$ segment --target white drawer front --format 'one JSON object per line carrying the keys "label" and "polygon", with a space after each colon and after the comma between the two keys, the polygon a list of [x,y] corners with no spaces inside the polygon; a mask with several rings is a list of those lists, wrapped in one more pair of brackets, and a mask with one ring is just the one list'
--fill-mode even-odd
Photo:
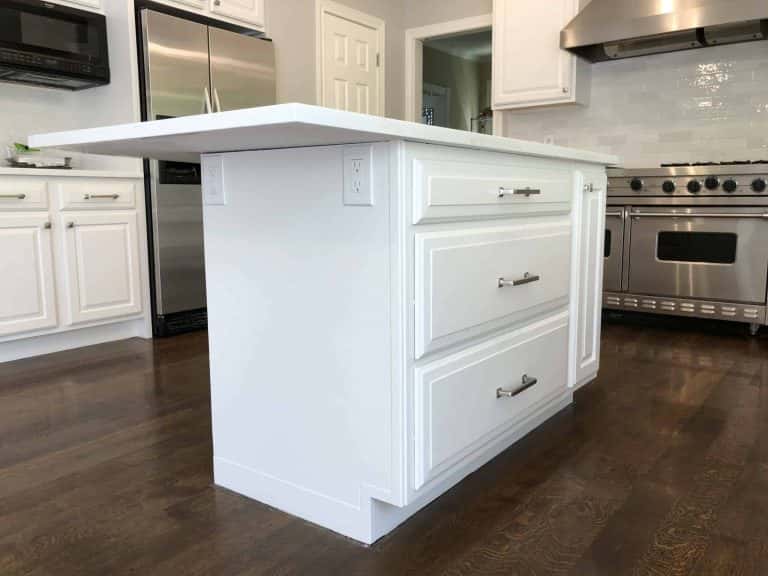
{"label": "white drawer front", "polygon": [[482,219],[520,215],[566,213],[570,210],[573,188],[573,174],[570,170],[512,156],[465,151],[459,155],[453,150],[446,150],[435,157],[434,152],[426,152],[427,158],[417,154],[411,159],[411,168],[414,208],[413,224],[433,221]]}
{"label": "white drawer front", "polygon": [[419,358],[429,352],[530,317],[567,302],[570,272],[570,223],[564,222],[560,224],[537,224],[512,227],[416,234],[416,274],[415,299],[416,323],[415,356]]}
{"label": "white drawer front", "polygon": [[503,336],[417,369],[415,373],[415,406],[414,413],[415,435],[415,467],[414,488],[418,489],[478,451],[487,443],[521,422],[543,405],[565,391],[567,386],[568,331],[566,315],[562,314],[554,318]]}
{"label": "white drawer front", "polygon": [[33,178],[15,177],[0,177],[0,211],[9,210],[15,211],[44,210],[48,209],[48,189],[46,180]]}
{"label": "white drawer front", "polygon": [[61,210],[80,210],[103,209],[111,210],[124,208],[129,209],[135,207],[136,191],[136,182],[124,180],[82,180],[75,179],[71,181],[63,182],[57,185]]}

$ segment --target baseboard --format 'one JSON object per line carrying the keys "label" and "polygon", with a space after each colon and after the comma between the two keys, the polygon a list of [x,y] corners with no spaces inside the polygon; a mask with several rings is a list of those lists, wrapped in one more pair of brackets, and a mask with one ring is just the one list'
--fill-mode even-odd
{"label": "baseboard", "polygon": [[486,446],[475,457],[468,460],[438,483],[432,485],[429,490],[404,507],[399,507],[377,500],[361,489],[359,506],[354,506],[309,489],[281,479],[267,473],[247,467],[221,457],[214,457],[214,481],[218,485],[363,543],[370,544],[388,533],[429,503],[560,411],[572,403],[572,395],[569,391],[552,401]]}
{"label": "baseboard", "polygon": [[144,317],[121,322],[81,328],[48,334],[40,334],[21,339],[13,340],[0,343],[0,362],[5,362],[47,354],[103,343],[136,337],[147,338],[147,328],[146,321]]}

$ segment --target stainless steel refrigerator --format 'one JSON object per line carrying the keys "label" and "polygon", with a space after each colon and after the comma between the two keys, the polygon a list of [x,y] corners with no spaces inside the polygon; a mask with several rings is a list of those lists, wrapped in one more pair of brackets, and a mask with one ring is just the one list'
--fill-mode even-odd
{"label": "stainless steel refrigerator", "polygon": [[[275,82],[274,49],[271,41],[204,24],[145,8],[138,13],[142,34],[140,40],[143,120],[153,120],[275,104]],[[163,336],[206,326],[206,309],[200,168],[198,164],[145,161],[151,251],[153,320],[155,336]]]}

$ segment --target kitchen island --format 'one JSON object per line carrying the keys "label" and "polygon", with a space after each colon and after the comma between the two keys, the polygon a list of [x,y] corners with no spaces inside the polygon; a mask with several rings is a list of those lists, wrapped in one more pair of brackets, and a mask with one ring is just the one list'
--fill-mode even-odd
{"label": "kitchen island", "polygon": [[29,145],[175,161],[202,161],[215,483],[366,543],[374,541],[574,400],[573,391],[594,378],[598,370],[605,202],[605,167],[618,161],[610,156],[296,104],[35,136]]}

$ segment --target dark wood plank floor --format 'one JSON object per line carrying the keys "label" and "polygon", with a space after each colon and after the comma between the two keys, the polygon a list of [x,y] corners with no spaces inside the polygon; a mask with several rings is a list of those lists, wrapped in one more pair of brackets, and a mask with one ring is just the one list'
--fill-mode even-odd
{"label": "dark wood plank floor", "polygon": [[768,341],[728,329],[613,323],[605,325],[601,378],[577,394],[576,403],[435,502],[370,549],[212,485],[206,335],[193,334],[153,343],[135,340],[0,365],[0,575],[72,575],[421,575],[764,575],[768,571]]}

